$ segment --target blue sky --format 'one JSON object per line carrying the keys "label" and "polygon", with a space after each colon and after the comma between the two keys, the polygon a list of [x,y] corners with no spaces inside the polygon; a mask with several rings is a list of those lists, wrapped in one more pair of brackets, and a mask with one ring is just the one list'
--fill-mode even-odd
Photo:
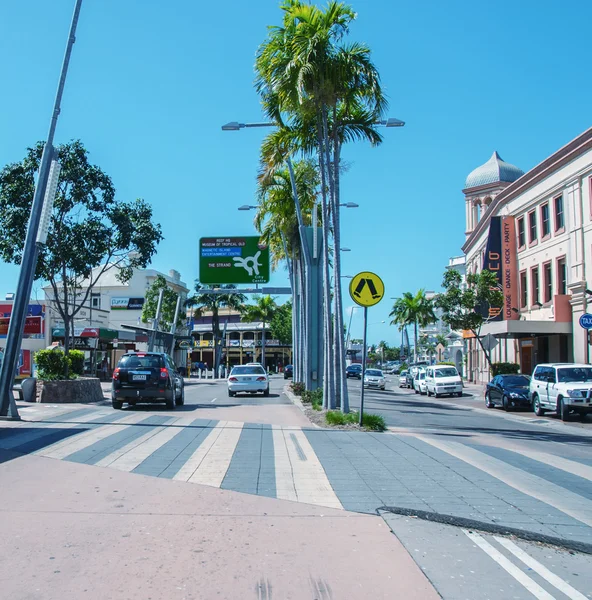
{"label": "blue sky", "polygon": [[[391,3],[387,0],[353,0],[358,17],[351,29],[351,38],[370,44],[390,102],[389,115],[406,121],[406,128],[385,130],[385,143],[376,149],[360,143],[346,148],[343,157],[351,166],[342,183],[343,202],[357,202],[361,208],[343,210],[343,245],[352,249],[342,257],[344,275],[370,269],[384,278],[387,300],[369,311],[369,339],[398,342],[396,328],[387,326],[391,297],[420,288],[438,289],[448,257],[458,255],[464,239],[465,211],[462,190],[466,175],[497,150],[505,160],[527,170],[591,125],[590,29],[592,2],[575,0],[559,8],[552,0],[478,2],[462,0]],[[221,132],[220,125],[231,120],[260,121],[262,112],[252,86],[254,53],[266,34],[266,26],[281,21],[278,0],[212,2],[139,0],[84,0],[56,138],[57,143],[80,138],[96,163],[112,176],[120,199],[143,198],[152,204],[165,236],[152,267],[166,272],[175,267],[189,284],[197,277],[197,243],[200,236],[253,234],[252,214],[236,211],[239,205],[253,202],[261,131]],[[0,166],[23,158],[26,147],[45,137],[74,0],[30,0],[0,4],[0,52],[3,67],[0,100]],[[0,298],[16,288],[17,268],[0,263]],[[352,336],[361,337],[361,310],[353,317]],[[278,272],[271,283],[288,284],[284,272]]]}

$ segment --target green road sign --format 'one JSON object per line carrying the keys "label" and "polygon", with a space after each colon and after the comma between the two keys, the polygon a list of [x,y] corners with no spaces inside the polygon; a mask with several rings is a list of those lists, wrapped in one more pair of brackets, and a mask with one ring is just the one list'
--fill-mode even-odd
{"label": "green road sign", "polygon": [[201,238],[199,253],[199,281],[203,284],[249,284],[268,283],[270,276],[270,259],[269,248],[260,240],[259,236]]}

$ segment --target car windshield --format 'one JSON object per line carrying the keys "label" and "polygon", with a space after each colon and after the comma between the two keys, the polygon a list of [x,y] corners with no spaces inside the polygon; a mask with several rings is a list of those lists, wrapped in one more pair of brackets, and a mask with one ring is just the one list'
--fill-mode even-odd
{"label": "car windshield", "polygon": [[558,377],[558,382],[579,382],[592,381],[592,368],[582,367],[574,367],[572,368],[563,368],[557,369]]}
{"label": "car windshield", "polygon": [[265,375],[265,370],[260,366],[238,366],[233,368],[231,375]]}
{"label": "car windshield", "polygon": [[374,369],[369,369],[366,371],[366,375],[371,376],[382,377],[383,375],[382,371]]}
{"label": "car windshield", "polygon": [[124,355],[120,360],[118,364],[120,368],[132,369],[141,368],[160,368],[162,359],[159,355],[143,354],[139,355]]}
{"label": "car windshield", "polygon": [[503,384],[507,386],[525,387],[529,386],[530,382],[530,378],[526,376],[522,375],[513,375],[509,376],[503,376]]}
{"label": "car windshield", "polygon": [[451,377],[458,376],[458,373],[455,368],[451,367],[450,368],[436,369],[435,372],[435,377],[439,378],[446,377]]}
{"label": "car windshield", "polygon": [[347,368],[350,370],[361,370],[361,365],[357,365],[357,364],[355,365],[351,365]]}

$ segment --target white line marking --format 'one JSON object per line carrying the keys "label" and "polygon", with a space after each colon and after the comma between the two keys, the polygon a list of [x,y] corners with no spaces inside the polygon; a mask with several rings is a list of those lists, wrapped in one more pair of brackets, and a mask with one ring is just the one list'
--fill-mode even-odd
{"label": "white line marking", "polygon": [[534,596],[540,600],[556,600],[539,585],[489,543],[480,535],[463,529],[464,533],[479,547],[487,554]]}
{"label": "white line marking", "polygon": [[220,421],[211,430],[191,456],[173,477],[174,480],[188,481],[199,467],[221,433],[227,421]]}
{"label": "white line marking", "polygon": [[292,467],[286,443],[281,427],[276,425],[272,425],[272,432],[274,451],[274,463],[276,483],[276,498],[284,500],[297,501],[298,499],[294,485]]}
{"label": "white line marking", "polygon": [[572,600],[588,600],[585,596],[562,579],[553,573],[543,565],[511,541],[502,537],[494,536],[494,539],[503,546],[526,565],[538,574],[565,595]]}
{"label": "white line marking", "polygon": [[516,453],[562,470],[592,482],[592,467],[587,465],[557,456],[549,453],[532,450],[521,446],[515,448],[506,446],[506,448]]}
{"label": "white line marking", "polygon": [[217,399],[218,398],[215,398],[211,400],[211,403],[215,402]]}

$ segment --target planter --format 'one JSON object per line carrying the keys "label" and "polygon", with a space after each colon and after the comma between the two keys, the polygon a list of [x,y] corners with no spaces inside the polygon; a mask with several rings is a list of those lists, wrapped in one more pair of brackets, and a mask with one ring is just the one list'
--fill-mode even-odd
{"label": "planter", "polygon": [[37,380],[36,402],[43,403],[87,403],[104,401],[104,397],[99,378],[79,378],[74,380],[51,381],[41,380]]}

